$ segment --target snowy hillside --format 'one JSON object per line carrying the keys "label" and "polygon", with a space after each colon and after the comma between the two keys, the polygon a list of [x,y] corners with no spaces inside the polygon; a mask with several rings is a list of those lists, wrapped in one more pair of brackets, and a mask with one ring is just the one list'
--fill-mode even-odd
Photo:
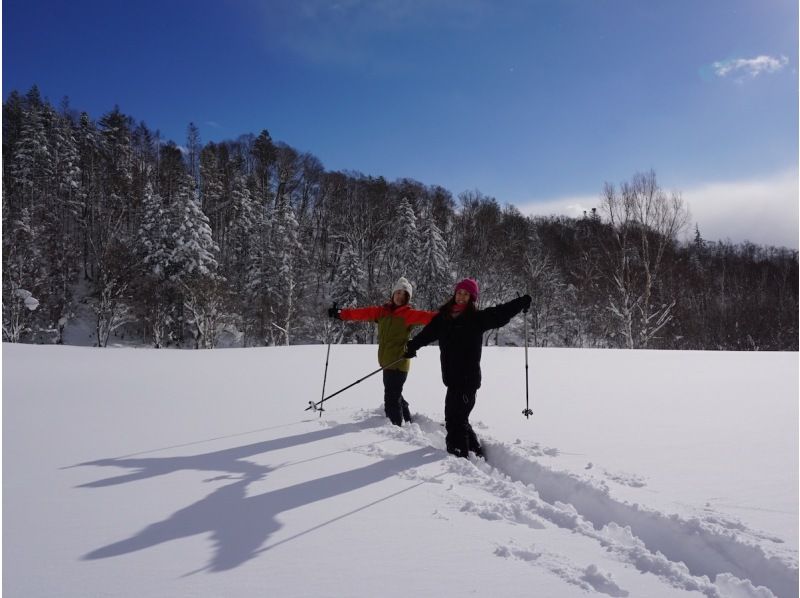
{"label": "snowy hillside", "polygon": [[[321,393],[325,346],[194,351],[7,345],[3,345],[3,593],[7,598],[108,596],[113,597],[325,596],[372,597],[445,596],[794,597],[798,589],[798,354],[530,350],[533,419],[525,420],[523,349],[489,347],[483,355],[484,382],[471,420],[487,448],[488,462],[458,460],[444,452],[442,388],[436,347],[420,350],[404,393],[417,417],[414,425],[394,428],[382,417],[380,377],[376,375],[333,399],[321,418],[304,408]],[[327,391],[334,392],[377,367],[373,346],[334,346],[331,352]]]}

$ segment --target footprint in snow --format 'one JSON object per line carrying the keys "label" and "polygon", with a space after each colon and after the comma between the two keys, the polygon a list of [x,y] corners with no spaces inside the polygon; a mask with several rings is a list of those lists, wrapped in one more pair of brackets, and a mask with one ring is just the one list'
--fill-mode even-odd
{"label": "footprint in snow", "polygon": [[622,589],[614,582],[609,573],[608,575],[598,569],[596,565],[592,564],[587,567],[581,579],[593,587],[595,591],[603,593],[613,597],[625,598],[629,596],[629,592]]}
{"label": "footprint in snow", "polygon": [[633,488],[641,488],[647,485],[645,478],[636,474],[621,472],[615,472],[604,470],[604,475],[612,481]]}

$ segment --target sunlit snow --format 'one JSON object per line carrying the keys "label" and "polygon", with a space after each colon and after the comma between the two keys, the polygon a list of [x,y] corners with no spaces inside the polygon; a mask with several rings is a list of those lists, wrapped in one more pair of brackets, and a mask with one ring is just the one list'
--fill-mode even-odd
{"label": "sunlit snow", "polygon": [[[40,346],[3,344],[4,595],[78,597],[361,596],[667,596],[792,597],[798,594],[798,354],[530,349],[531,419],[526,419],[523,349],[486,347],[483,359],[484,380],[471,420],[486,449],[488,461],[455,459],[444,451],[443,396],[436,346],[420,350],[404,392],[416,416],[413,424],[397,429],[383,417],[380,376],[369,378],[331,400],[321,417],[304,407],[321,396],[326,346],[196,351]],[[375,346],[333,346],[325,394],[333,393],[377,367]]]}

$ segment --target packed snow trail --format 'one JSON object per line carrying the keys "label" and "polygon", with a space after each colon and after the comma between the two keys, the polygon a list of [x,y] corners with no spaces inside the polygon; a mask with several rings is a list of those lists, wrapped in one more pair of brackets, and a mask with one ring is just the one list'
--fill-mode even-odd
{"label": "packed snow trail", "polygon": [[[572,474],[541,465],[528,450],[484,439],[485,460],[473,457],[469,460],[447,459],[450,470],[459,474],[463,482],[478,486],[496,496],[499,502],[492,504],[465,503],[461,509],[487,519],[496,519],[532,526],[542,520],[593,538],[622,559],[633,564],[643,573],[653,573],[677,588],[701,591],[711,598],[728,595],[732,586],[745,596],[789,598],[795,595],[798,585],[798,568],[775,557],[768,557],[759,546],[746,542],[748,530],[695,519],[686,519],[652,510],[640,505],[623,503],[611,497],[608,489],[578,478]],[[385,426],[378,429],[381,433],[419,445],[429,444],[444,451],[444,433],[440,425],[424,416],[416,416],[414,424],[401,429]],[[501,549],[502,556],[514,555],[515,550]],[[377,412],[362,416],[374,418]]]}

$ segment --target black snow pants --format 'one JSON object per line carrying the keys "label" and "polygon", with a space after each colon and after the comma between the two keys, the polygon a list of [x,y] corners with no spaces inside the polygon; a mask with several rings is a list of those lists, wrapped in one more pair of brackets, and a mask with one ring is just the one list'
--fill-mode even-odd
{"label": "black snow pants", "polygon": [[468,418],[475,404],[477,389],[468,389],[452,387],[448,387],[445,402],[446,447],[449,453],[466,458],[470,450],[479,456],[483,456],[482,448],[475,433],[470,424]]}
{"label": "black snow pants", "polygon": [[401,426],[404,421],[411,422],[411,416],[408,402],[406,402],[402,395],[403,386],[407,378],[408,373],[400,370],[387,369],[383,371],[384,393],[384,408],[386,416],[390,419],[393,424]]}

